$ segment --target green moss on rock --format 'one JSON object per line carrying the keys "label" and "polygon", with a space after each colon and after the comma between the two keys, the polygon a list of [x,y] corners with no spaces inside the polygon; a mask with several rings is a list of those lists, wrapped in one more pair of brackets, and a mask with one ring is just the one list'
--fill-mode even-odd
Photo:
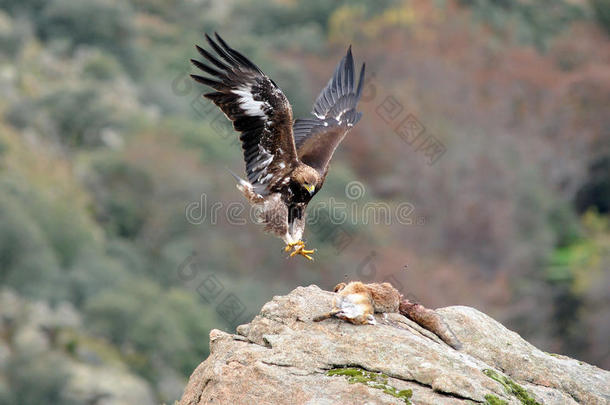
{"label": "green moss on rock", "polygon": [[486,399],[485,405],[508,405],[508,401],[503,400],[496,396],[491,394],[487,394],[486,396],[485,394],[485,401]]}
{"label": "green moss on rock", "polygon": [[503,376],[492,370],[488,369],[484,369],[483,372],[485,375],[489,377],[503,385],[507,393],[513,395],[525,405],[542,405],[533,398],[530,395],[525,389],[507,377]]}
{"label": "green moss on rock", "polygon": [[361,383],[373,388],[379,389],[388,394],[403,400],[405,404],[411,404],[410,399],[412,396],[412,390],[408,389],[404,390],[400,390],[388,384],[388,376],[382,373],[368,371],[360,368],[336,368],[328,371],[325,375],[332,376],[346,376],[349,384],[357,383]]}

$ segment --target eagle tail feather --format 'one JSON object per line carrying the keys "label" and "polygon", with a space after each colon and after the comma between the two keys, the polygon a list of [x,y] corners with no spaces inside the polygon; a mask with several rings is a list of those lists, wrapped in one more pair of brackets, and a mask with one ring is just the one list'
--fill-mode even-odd
{"label": "eagle tail feather", "polygon": [[227,168],[230,174],[235,178],[237,182],[236,186],[239,191],[244,195],[249,202],[253,204],[260,203],[264,200],[261,194],[261,190],[257,187],[252,185],[251,183],[240,177],[231,170]]}
{"label": "eagle tail feather", "polygon": [[231,169],[227,168],[227,169],[232,176],[234,177],[238,184],[237,185],[241,192],[242,190],[243,187],[247,187],[251,188],[252,187],[251,184],[233,172]]}

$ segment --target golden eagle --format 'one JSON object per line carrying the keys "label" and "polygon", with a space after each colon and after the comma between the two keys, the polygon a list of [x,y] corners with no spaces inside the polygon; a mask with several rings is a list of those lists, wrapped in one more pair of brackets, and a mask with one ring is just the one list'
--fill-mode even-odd
{"label": "golden eagle", "polygon": [[247,177],[247,181],[234,175],[238,181],[237,186],[251,204],[258,204],[262,207],[261,217],[266,230],[283,239],[286,244],[285,250],[292,256],[299,254],[311,260],[312,250],[306,250],[302,237],[305,226],[306,206],[323,185],[333,153],[346,134],[361,118],[362,114],[355,109],[361,96],[365,66],[361,68],[357,87],[354,80],[354,64],[350,46],[346,54],[338,64],[333,75],[314,103],[311,117],[293,121],[291,105],[279,87],[252,62],[242,54],[229,46],[216,32],[215,40],[206,34],[206,40],[216,55],[198,46],[197,51],[206,59],[207,64],[191,58],[193,65],[213,78],[191,75],[193,79],[216,90],[203,96],[215,103],[232,122],[235,130],[240,132]]}

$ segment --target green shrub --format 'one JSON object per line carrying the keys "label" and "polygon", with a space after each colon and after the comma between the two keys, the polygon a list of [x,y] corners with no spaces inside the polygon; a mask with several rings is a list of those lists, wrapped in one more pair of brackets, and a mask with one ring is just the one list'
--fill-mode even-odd
{"label": "green shrub", "polygon": [[474,17],[487,24],[495,31],[501,35],[513,35],[518,42],[534,46],[540,50],[545,50],[549,41],[576,20],[585,18],[586,14],[585,9],[579,5],[568,1],[540,0],[536,2],[526,2],[515,0],[497,0],[493,1],[477,0],[464,0],[460,2],[472,8]]}
{"label": "green shrub", "polygon": [[57,300],[65,297],[65,288],[56,255],[44,232],[34,218],[24,209],[23,202],[6,192],[5,185],[3,183],[0,187],[0,284],[11,286],[21,293],[31,297]]}
{"label": "green shrub", "polygon": [[69,148],[97,147],[103,145],[100,135],[102,129],[109,127],[122,127],[122,119],[114,107],[102,101],[101,96],[102,89],[95,87],[86,87],[74,89],[62,89],[52,92],[38,100],[24,99],[10,108],[6,114],[7,121],[16,128],[22,129],[30,126],[38,129],[43,134],[49,138],[58,140],[61,144]]}
{"label": "green shrub", "polygon": [[175,289],[164,291],[154,283],[138,278],[115,289],[104,291],[93,298],[85,307],[85,313],[91,329],[98,334],[107,338],[119,347],[130,347],[138,353],[148,356],[146,362],[137,367],[149,367],[153,356],[158,357],[186,375],[208,354],[208,332],[218,321],[215,315],[209,307],[204,306],[188,293]]}
{"label": "green shrub", "polygon": [[64,388],[68,381],[69,375],[66,365],[61,357],[47,353],[38,355],[19,353],[11,357],[6,367],[6,375],[10,391],[0,397],[0,405],[35,405],[46,404],[71,405],[76,403],[65,395]]}
{"label": "green shrub", "polygon": [[36,16],[44,7],[44,6],[50,2],[47,0],[0,0],[0,9],[4,10],[14,16],[23,16],[28,15],[32,17]]}
{"label": "green shrub", "polygon": [[91,170],[86,180],[86,184],[94,197],[94,212],[96,219],[106,230],[110,234],[125,238],[134,238],[138,234],[150,213],[150,198],[153,191],[153,183],[148,173],[142,169],[128,162],[115,158],[99,159],[93,163]]}
{"label": "green shrub", "polygon": [[102,0],[76,1],[68,0],[55,0],[47,2],[40,16],[37,27],[40,37],[46,41],[54,39],[68,39],[74,46],[83,44],[100,47],[115,52],[121,52],[129,43],[133,31],[132,22],[134,18],[133,12],[127,3],[122,1]]}
{"label": "green shrub", "polygon": [[591,6],[593,10],[599,25],[610,35],[610,0],[590,0]]}
{"label": "green shrub", "polygon": [[121,66],[114,57],[108,54],[100,52],[92,56],[86,63],[83,69],[84,77],[102,81],[108,81],[117,77],[121,71]]}

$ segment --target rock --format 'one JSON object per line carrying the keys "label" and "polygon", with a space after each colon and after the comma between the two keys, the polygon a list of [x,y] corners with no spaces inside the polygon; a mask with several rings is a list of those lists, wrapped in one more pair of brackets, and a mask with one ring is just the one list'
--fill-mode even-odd
{"label": "rock", "polygon": [[610,373],[579,361],[542,352],[483,313],[468,307],[451,307],[438,310],[464,346],[457,351],[423,328],[399,314],[375,314],[377,325],[355,325],[336,319],[312,322],[313,318],[331,310],[333,293],[311,286],[298,288],[287,295],[273,298],[250,323],[237,328],[237,334],[230,334],[217,330],[210,331],[210,355],[192,374],[179,405],[212,404],[428,404],[432,405],[481,403],[486,404],[610,404]]}

